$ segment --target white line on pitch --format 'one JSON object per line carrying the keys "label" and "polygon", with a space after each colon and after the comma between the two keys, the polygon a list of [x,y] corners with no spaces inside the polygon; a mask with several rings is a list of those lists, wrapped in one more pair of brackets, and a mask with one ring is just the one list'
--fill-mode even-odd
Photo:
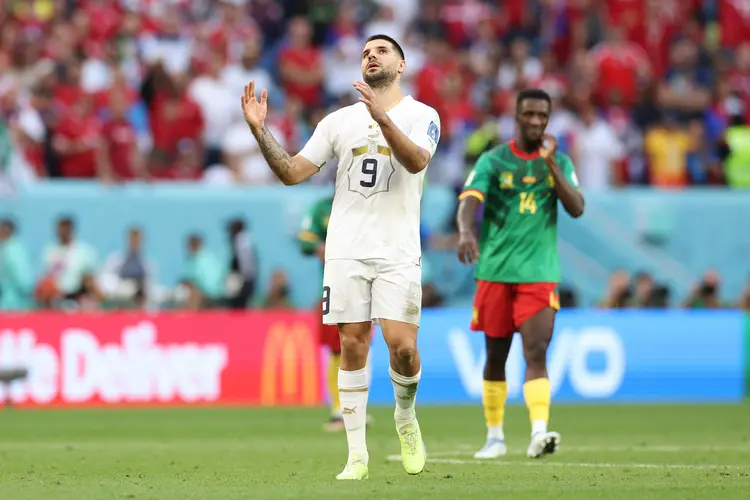
{"label": "white line on pitch", "polygon": [[[473,460],[441,458],[428,458],[427,462],[460,465],[488,465],[519,466],[542,467],[551,467],[564,468],[568,467],[587,468],[613,468],[628,469],[632,468],[645,469],[676,469],[699,470],[734,469],[739,470],[746,469],[748,466],[708,464],[665,464],[643,463],[572,463],[540,461],[529,461],[525,462],[515,461]],[[401,461],[400,455],[390,455],[386,458],[390,461]]]}
{"label": "white line on pitch", "polygon": [[[562,452],[582,453],[583,452],[620,452],[653,453],[710,452],[750,452],[750,446],[713,445],[697,446],[678,446],[674,445],[632,446],[569,446],[561,445],[559,449]],[[466,445],[460,445],[454,450],[430,452],[428,450],[428,455],[436,457],[467,456],[473,456],[474,453],[471,448]],[[523,451],[511,451],[507,455],[526,455]]]}

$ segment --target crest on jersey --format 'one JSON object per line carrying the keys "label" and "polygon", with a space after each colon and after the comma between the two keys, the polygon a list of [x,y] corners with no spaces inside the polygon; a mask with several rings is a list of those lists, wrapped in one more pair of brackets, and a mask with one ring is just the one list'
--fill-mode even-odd
{"label": "crest on jersey", "polygon": [[554,181],[554,177],[550,174],[548,174],[546,178],[546,182],[549,188],[554,187],[555,183]]}
{"label": "crest on jersey", "polygon": [[500,176],[500,189],[513,189],[513,176],[512,172],[502,172]]}
{"label": "crest on jersey", "polygon": [[438,142],[440,133],[438,127],[434,121],[429,123],[427,134],[434,143],[437,144]]}

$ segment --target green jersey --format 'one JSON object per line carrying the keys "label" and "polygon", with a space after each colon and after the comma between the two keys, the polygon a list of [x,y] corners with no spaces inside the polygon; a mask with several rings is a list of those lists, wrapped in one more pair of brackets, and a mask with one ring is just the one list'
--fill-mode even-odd
{"label": "green jersey", "polygon": [[303,218],[298,238],[302,252],[306,255],[310,255],[314,254],[318,246],[325,242],[327,233],[328,224],[332,208],[333,198],[326,198],[315,203],[308,214]]}
{"label": "green jersey", "polygon": [[[460,198],[473,195],[485,204],[479,240],[479,257],[474,277],[485,281],[511,283],[560,282],[561,276],[557,244],[557,224],[558,200],[553,178],[545,162],[537,153],[529,154],[519,150],[511,143],[494,148],[482,154],[469,175]],[[571,159],[566,154],[556,153],[555,158],[565,177],[573,186],[578,187],[578,182]]]}

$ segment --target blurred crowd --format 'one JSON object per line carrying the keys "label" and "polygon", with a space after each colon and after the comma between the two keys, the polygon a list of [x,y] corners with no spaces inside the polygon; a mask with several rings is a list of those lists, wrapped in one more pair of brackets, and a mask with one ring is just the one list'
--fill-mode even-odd
{"label": "blurred crowd", "polygon": [[[179,267],[177,283],[167,283],[159,278],[159,262],[155,262],[145,251],[146,234],[141,226],[127,227],[118,250],[104,255],[93,245],[78,236],[76,219],[68,216],[60,216],[48,243],[41,251],[41,259],[36,263],[19,235],[20,229],[12,219],[0,219],[0,311],[51,310],[82,311],[121,310],[187,310],[220,309],[241,310],[249,308],[280,309],[309,308],[311,304],[295,303],[292,297],[292,284],[283,268],[272,269],[265,287],[258,284],[260,263],[249,222],[241,218],[232,218],[225,222],[225,239],[221,249],[213,251],[206,246],[203,236],[198,233],[187,234],[184,242],[175,242],[175,254],[179,255],[178,247],[182,244],[184,259]],[[443,298],[432,283],[428,264],[423,263],[423,308],[443,306]],[[439,241],[439,235],[432,235],[423,229],[424,240]]]}
{"label": "blurred crowd", "polygon": [[750,277],[744,289],[736,300],[722,300],[721,279],[719,273],[712,269],[704,273],[680,305],[670,298],[670,288],[664,284],[657,283],[648,272],[639,272],[632,276],[625,270],[617,270],[612,273],[607,291],[598,303],[598,307],[609,309],[640,308],[660,309],[677,306],[698,309],[719,309],[738,308],[743,310],[750,311]]}
{"label": "blurred crowd", "polygon": [[[98,178],[105,182],[179,180],[220,184],[267,184],[276,182],[241,118],[239,99],[243,85],[250,80],[269,90],[271,131],[291,153],[299,150],[327,111],[355,101],[351,83],[359,78],[362,41],[373,33],[386,33],[400,41],[406,53],[405,91],[438,110],[443,126],[440,149],[430,169],[429,182],[456,185],[463,181],[467,167],[482,152],[514,134],[513,109],[515,91],[526,86],[542,87],[554,97],[554,114],[548,129],[576,163],[582,185],[588,190],[635,184],[668,188],[695,185],[750,186],[750,0],[42,0],[5,0],[0,6],[0,182],[6,188],[43,178]],[[329,167],[311,182],[330,183],[335,170]]]}
{"label": "blurred crowd", "polygon": [[[292,297],[293,284],[283,268],[273,269],[265,286],[258,283],[260,263],[252,232],[247,221],[240,218],[228,219],[225,224],[225,243],[218,252],[210,250],[199,232],[187,235],[184,242],[175,242],[175,249],[182,244],[184,251],[177,284],[159,281],[158,264],[146,253],[144,229],[137,226],[129,227],[122,236],[119,249],[106,255],[78,236],[75,219],[63,215],[57,221],[49,242],[42,250],[40,260],[35,263],[19,235],[19,229],[12,219],[0,219],[0,311],[51,310],[82,311],[125,310],[189,310],[220,309],[239,310],[251,308],[274,309],[309,308],[310,304],[295,303]],[[611,309],[636,308],[660,309],[674,307],[723,309],[734,308],[750,311],[750,278],[737,300],[723,300],[720,275],[714,270],[708,270],[682,302],[673,297],[668,286],[658,282],[646,271],[632,275],[627,270],[617,270],[612,273],[607,289],[595,307]],[[435,285],[429,262],[423,261],[422,308],[442,307],[445,298]],[[453,250],[452,235],[431,234],[424,229],[423,242],[433,249]],[[564,284],[559,289],[561,306],[568,309],[590,304],[580,304],[575,289]]]}
{"label": "blurred crowd", "polygon": [[220,256],[205,247],[202,234],[188,234],[183,244],[185,250],[178,283],[164,284],[158,280],[158,265],[144,250],[144,230],[136,226],[128,228],[119,249],[103,257],[95,247],[78,237],[74,218],[63,216],[58,219],[51,241],[43,248],[40,262],[34,262],[25,246],[18,237],[19,229],[11,218],[0,221],[0,310],[56,310],[84,311],[132,309],[141,310],[175,309],[184,310],[215,309],[245,309],[252,306],[278,309],[294,307],[289,301],[289,283],[282,269],[273,273],[265,296],[256,296],[258,262],[249,227],[243,219],[232,219],[226,222],[226,251]]}

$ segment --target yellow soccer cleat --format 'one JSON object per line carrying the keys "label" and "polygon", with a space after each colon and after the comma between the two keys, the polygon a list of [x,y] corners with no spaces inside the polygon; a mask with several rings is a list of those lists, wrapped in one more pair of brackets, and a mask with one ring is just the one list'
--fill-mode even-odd
{"label": "yellow soccer cleat", "polygon": [[413,475],[421,473],[424,468],[426,460],[426,455],[425,448],[418,422],[416,420],[412,423],[403,425],[398,431],[401,447],[402,463],[406,472]]}
{"label": "yellow soccer cleat", "polygon": [[357,480],[368,479],[368,467],[365,457],[350,457],[350,458],[344,469],[336,478],[338,480]]}

